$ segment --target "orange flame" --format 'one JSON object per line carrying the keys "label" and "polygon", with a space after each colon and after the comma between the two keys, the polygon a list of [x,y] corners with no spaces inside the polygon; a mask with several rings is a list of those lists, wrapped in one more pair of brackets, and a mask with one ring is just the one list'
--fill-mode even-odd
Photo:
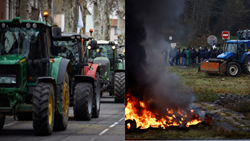
{"label": "orange flame", "polygon": [[[164,130],[166,127],[173,126],[179,126],[182,124],[186,123],[185,126],[188,127],[191,125],[195,125],[201,122],[200,118],[196,115],[194,113],[191,109],[190,113],[186,113],[179,108],[178,108],[177,112],[172,109],[166,109],[166,113],[167,115],[165,117],[160,115],[158,111],[153,111],[155,112],[150,111],[147,107],[148,102],[147,104],[142,101],[139,100],[129,94],[128,93],[126,97],[125,116],[125,120],[131,119],[131,120],[135,119],[137,127],[136,128],[140,127],[142,129],[146,129],[150,127],[162,127]],[[128,126],[127,124],[127,128],[130,129],[130,125]]]}

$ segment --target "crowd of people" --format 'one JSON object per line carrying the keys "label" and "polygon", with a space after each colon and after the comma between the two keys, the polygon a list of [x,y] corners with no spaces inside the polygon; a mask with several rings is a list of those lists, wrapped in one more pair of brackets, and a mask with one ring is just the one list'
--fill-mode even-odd
{"label": "crowd of people", "polygon": [[170,66],[174,66],[181,65],[181,68],[185,68],[186,66],[190,67],[189,66],[201,65],[199,64],[203,61],[209,60],[207,59],[212,58],[216,58],[219,54],[223,53],[223,49],[220,47],[218,50],[215,43],[214,46],[210,48],[210,51],[207,47],[201,48],[203,47],[199,47],[198,52],[195,48],[191,48],[190,46],[185,49],[179,50],[181,49],[177,47],[169,49],[170,50],[165,49],[162,51],[163,59],[163,64],[167,65],[167,58],[169,55],[169,64]]}

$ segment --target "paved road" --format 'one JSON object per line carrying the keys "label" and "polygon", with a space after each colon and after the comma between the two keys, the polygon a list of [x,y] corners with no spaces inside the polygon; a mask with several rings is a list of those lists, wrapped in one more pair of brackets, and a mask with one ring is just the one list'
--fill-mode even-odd
{"label": "paved road", "polygon": [[44,141],[42,140],[51,141],[125,141],[125,132],[124,109],[124,104],[120,104],[114,103],[114,99],[107,94],[106,92],[101,100],[101,109],[99,118],[94,118],[89,121],[75,121],[73,117],[73,109],[74,108],[70,107],[70,117],[69,124],[66,131],[54,131],[51,136],[34,136],[32,124],[32,121],[18,121],[13,119],[13,117],[7,117],[4,127],[2,131],[0,131],[0,141]]}

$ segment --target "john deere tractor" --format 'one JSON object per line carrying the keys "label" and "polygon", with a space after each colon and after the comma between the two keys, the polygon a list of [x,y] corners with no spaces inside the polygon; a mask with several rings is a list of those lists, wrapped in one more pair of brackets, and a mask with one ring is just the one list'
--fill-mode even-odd
{"label": "john deere tractor", "polygon": [[70,91],[70,95],[71,105],[74,105],[74,116],[76,120],[90,120],[92,116],[95,118],[99,117],[100,107],[100,91],[99,72],[99,68],[98,64],[93,64],[93,61],[90,60],[89,63],[84,61],[84,50],[87,39],[88,41],[88,36],[81,37],[81,35],[76,33],[63,33],[61,38],[54,39],[54,44],[55,48],[54,53],[65,58],[70,59],[73,69],[72,73],[69,76]]}
{"label": "john deere tractor", "polygon": [[230,41],[226,41],[225,49],[225,53],[218,55],[216,59],[209,59],[208,61],[202,62],[200,67],[199,68],[199,72],[205,72],[209,74],[217,74],[224,73],[232,77],[236,77],[242,72],[248,74],[250,74],[250,40],[228,40]]}
{"label": "john deere tractor", "polygon": [[18,16],[12,20],[0,20],[0,129],[2,129],[4,124],[6,115],[13,115],[19,119],[17,120],[33,120],[33,127],[35,135],[50,135],[53,130],[66,130],[68,124],[69,102],[69,74],[71,73],[72,67],[70,61],[61,57],[52,56],[50,53],[53,47],[52,36],[52,30],[54,38],[60,38],[61,34],[61,29],[57,27],[52,27],[42,22],[30,20],[21,20]]}
{"label": "john deere tractor", "polygon": [[[88,43],[88,45],[87,58],[91,58],[94,59],[94,64],[98,64],[100,68],[100,72],[101,92],[101,96],[104,91],[109,92],[111,96],[114,96],[114,99],[116,103],[122,103],[124,102],[125,94],[125,55],[121,53],[118,54],[118,50],[119,46],[112,41],[102,41],[104,40],[97,41],[93,40]],[[93,44],[97,44],[97,48],[92,48]]]}

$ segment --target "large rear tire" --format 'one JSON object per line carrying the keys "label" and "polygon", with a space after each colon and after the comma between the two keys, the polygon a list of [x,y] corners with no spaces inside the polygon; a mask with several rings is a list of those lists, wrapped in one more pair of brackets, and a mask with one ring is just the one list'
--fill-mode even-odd
{"label": "large rear tire", "polygon": [[49,135],[52,133],[54,124],[55,102],[54,104],[54,89],[52,84],[48,83],[37,83],[33,93],[33,126],[35,134],[36,135]]}
{"label": "large rear tire", "polygon": [[231,77],[237,77],[241,72],[241,68],[239,64],[240,63],[234,62],[230,62],[229,64],[228,62],[227,69],[227,75]]}
{"label": "large rear tire", "polygon": [[93,111],[92,118],[97,118],[99,117],[100,107],[100,85],[99,78],[99,74],[100,73],[96,72],[94,83],[95,90],[94,95],[94,100]]}
{"label": "large rear tire", "polygon": [[5,115],[1,114],[0,115],[0,130],[2,130],[5,122]]}
{"label": "large rear tire", "polygon": [[63,111],[63,113],[61,114],[55,114],[54,129],[55,130],[61,131],[66,130],[68,123],[69,107],[69,101],[70,103],[69,98],[70,98],[69,93],[69,80],[68,73],[66,72],[64,77],[63,82],[60,87],[60,94],[58,96],[59,102],[61,106],[61,108]]}
{"label": "large rear tire", "polygon": [[248,55],[244,60],[242,64],[242,72],[246,74],[250,74],[250,55]]}
{"label": "large rear tire", "polygon": [[115,103],[124,103],[125,93],[125,73],[123,72],[117,72],[116,74],[115,72],[114,85],[114,93]]}
{"label": "large rear tire", "polygon": [[74,97],[74,116],[75,120],[91,120],[92,115],[93,103],[93,88],[91,83],[77,83],[75,88]]}

